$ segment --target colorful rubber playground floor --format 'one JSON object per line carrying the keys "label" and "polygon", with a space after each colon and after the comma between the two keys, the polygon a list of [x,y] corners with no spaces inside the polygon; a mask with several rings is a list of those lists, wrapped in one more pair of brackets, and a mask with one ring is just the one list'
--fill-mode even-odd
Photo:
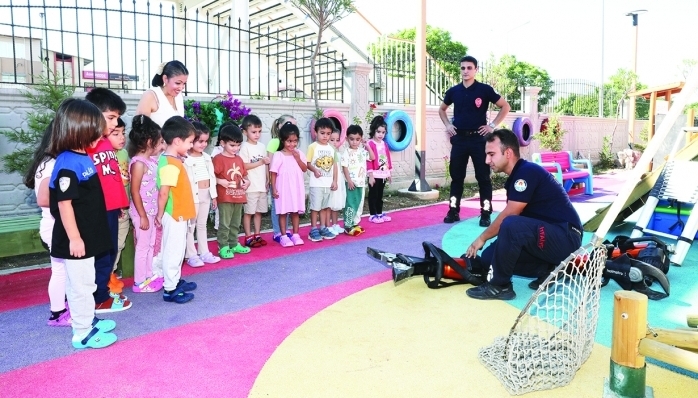
{"label": "colorful rubber playground floor", "polygon": [[[183,267],[184,278],[197,282],[196,299],[184,305],[163,302],[161,294],[136,294],[124,289],[134,303],[132,309],[103,317],[116,320],[119,341],[107,349],[79,351],[70,346],[70,329],[45,326],[48,309],[47,286],[50,270],[34,270],[0,277],[0,397],[132,397],[262,397],[349,397],[434,396],[503,397],[509,395],[499,381],[477,361],[477,352],[498,336],[507,334],[522,307],[532,294],[524,278],[513,279],[518,298],[511,302],[483,302],[467,298],[464,285],[430,291],[419,277],[394,287],[389,270],[365,255],[367,246],[421,256],[421,241],[431,241],[457,257],[482,229],[477,226],[477,199],[465,201],[460,223],[448,225],[441,223],[447,209],[445,204],[394,212],[392,222],[378,225],[364,223],[368,232],[358,237],[341,236],[334,240],[285,249],[273,244],[200,269]],[[594,350],[568,387],[528,394],[532,397],[600,397],[608,374],[612,293],[619,287],[612,284],[602,289],[602,305]],[[667,328],[684,326],[686,313],[698,309],[698,254],[694,247],[683,267],[671,269],[672,296],[659,302],[650,302],[650,324]],[[648,382],[657,397],[691,397],[698,388],[697,375],[651,364],[647,368]],[[611,201],[623,180],[622,174],[595,178],[596,195],[572,198],[583,219],[589,218],[596,209]],[[499,195],[494,202],[495,211],[503,208],[505,199]]]}

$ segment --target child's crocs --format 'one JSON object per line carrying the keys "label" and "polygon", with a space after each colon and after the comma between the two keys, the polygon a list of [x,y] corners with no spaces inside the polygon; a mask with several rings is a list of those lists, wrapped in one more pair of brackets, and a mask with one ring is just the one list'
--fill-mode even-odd
{"label": "child's crocs", "polygon": [[232,250],[231,250],[229,246],[225,246],[219,249],[219,256],[223,259],[230,259],[234,258],[234,254]]}
{"label": "child's crocs", "polygon": [[299,234],[293,234],[290,239],[294,246],[304,245],[304,242],[300,236]]}
{"label": "child's crocs", "polygon": [[95,317],[94,318],[92,324],[92,326],[98,328],[102,332],[109,332],[115,329],[116,326],[116,322],[112,320],[106,319],[102,319]]}
{"label": "child's crocs", "polygon": [[279,242],[282,247],[293,247],[294,245],[294,244],[290,238],[288,236],[282,235]]}
{"label": "child's crocs", "polygon": [[250,253],[251,249],[242,245],[239,242],[236,246],[229,250],[233,253],[245,254]]}
{"label": "child's crocs", "polygon": [[98,327],[93,327],[87,335],[81,339],[78,337],[74,336],[72,342],[73,347],[78,349],[91,348],[104,348],[112,344],[117,341],[117,337],[115,334],[101,331]]}

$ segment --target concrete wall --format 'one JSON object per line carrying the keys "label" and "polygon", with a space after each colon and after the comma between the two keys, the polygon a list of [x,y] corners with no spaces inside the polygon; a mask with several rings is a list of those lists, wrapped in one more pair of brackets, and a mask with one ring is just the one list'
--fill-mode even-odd
{"label": "concrete wall", "polygon": [[[601,148],[603,136],[611,133],[616,123],[615,119],[606,119],[579,117],[562,117],[562,121],[568,132],[565,138],[565,149],[572,151],[575,156],[579,155],[597,162]],[[301,128],[301,146],[304,150],[310,142],[309,127],[314,110],[312,102],[251,100],[246,99],[242,102],[252,109],[253,113],[259,116],[264,124],[262,141],[266,142],[270,139],[269,128],[275,118],[282,114],[291,114],[296,117]],[[427,134],[428,138],[426,168],[427,179],[432,184],[444,184],[445,163],[443,158],[450,154],[450,145],[439,117],[437,107],[427,107]],[[22,185],[22,177],[17,174],[0,174],[0,217],[37,212],[34,195]],[[16,128],[21,126],[26,128],[25,115],[31,108],[18,89],[0,88],[0,129]],[[394,181],[390,189],[408,187],[414,177],[415,156],[413,143],[407,150],[392,154],[394,170]],[[617,125],[612,147],[616,151],[627,147],[627,134],[626,121],[620,120]],[[136,94],[123,94],[128,109],[124,119],[128,125],[133,116],[140,96]],[[414,119],[415,110],[413,106],[380,106],[375,110],[376,114],[395,109],[403,110]],[[4,136],[0,136],[0,156],[9,153],[15,149],[14,144],[9,144]],[[347,103],[343,104],[331,103],[325,107],[340,110],[350,120],[349,115],[352,104]],[[531,154],[538,151],[538,142],[534,140],[530,146],[522,149],[522,157],[530,159]],[[515,119],[525,114],[511,113],[505,120],[505,125],[512,126]],[[474,182],[474,173],[470,165],[466,176],[468,182]],[[536,129],[537,120],[544,115],[531,115]],[[636,131],[640,130],[645,122],[637,121]],[[84,96],[84,93],[76,93],[76,96]],[[196,98],[204,101],[212,98]]]}

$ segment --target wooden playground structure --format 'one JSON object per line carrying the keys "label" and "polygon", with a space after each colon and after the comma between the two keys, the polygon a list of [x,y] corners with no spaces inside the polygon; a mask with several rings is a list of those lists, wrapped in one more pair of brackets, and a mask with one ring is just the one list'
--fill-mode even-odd
{"label": "wooden playground structure", "polygon": [[[698,329],[693,328],[673,329],[653,328],[647,324],[648,296],[632,291],[619,291],[614,294],[613,322],[610,369],[610,376],[605,382],[603,398],[644,398],[653,396],[651,387],[646,386],[646,370],[645,357],[650,357],[674,366],[694,372],[698,372]],[[696,315],[688,315],[687,324],[695,326],[694,319]]]}

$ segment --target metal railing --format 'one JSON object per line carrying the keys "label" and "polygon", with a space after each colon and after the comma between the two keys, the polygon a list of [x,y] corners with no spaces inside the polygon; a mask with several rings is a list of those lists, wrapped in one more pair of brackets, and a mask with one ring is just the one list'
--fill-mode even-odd
{"label": "metal railing", "polygon": [[[308,98],[312,97],[310,60],[315,48],[314,35],[291,37],[288,33],[264,24],[242,26],[242,21],[178,7],[173,3],[158,3],[154,5],[149,1],[79,0],[10,0],[9,5],[0,4],[0,56],[3,85],[33,85],[38,74],[45,73],[44,63],[54,70],[66,85],[87,89],[96,85],[123,91],[147,89],[158,65],[177,58],[190,70],[186,94],[219,94],[228,91],[238,96],[270,99],[274,97]],[[344,56],[323,44],[316,60],[319,99],[343,101]]]}
{"label": "metal railing", "polygon": [[[374,98],[376,102],[385,103],[414,104],[416,93],[415,66],[416,55],[415,42],[386,36],[380,36],[376,42],[369,45],[369,55],[374,66],[374,72],[372,86],[374,90]],[[427,105],[439,105],[446,90],[457,83],[460,79],[458,72],[444,70],[444,65],[457,64],[457,60],[450,61],[442,60],[437,60],[427,54],[426,64],[427,72],[426,80],[427,88]]]}

